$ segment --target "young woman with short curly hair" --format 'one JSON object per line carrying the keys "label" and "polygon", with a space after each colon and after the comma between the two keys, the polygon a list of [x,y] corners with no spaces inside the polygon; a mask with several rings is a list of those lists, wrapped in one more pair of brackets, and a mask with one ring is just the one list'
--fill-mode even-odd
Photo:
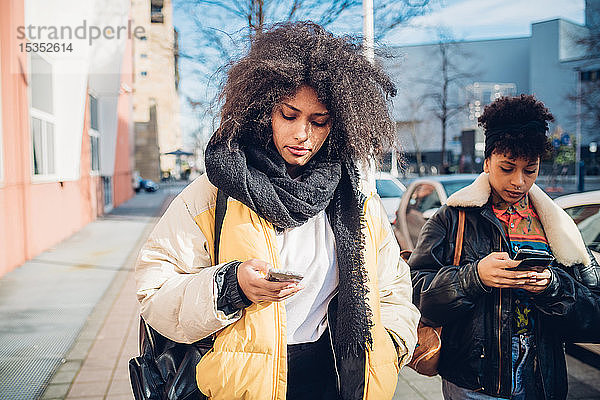
{"label": "young woman with short curly hair", "polygon": [[[563,343],[567,341],[598,341],[600,329],[599,283],[600,267],[585,245],[573,220],[535,184],[541,160],[549,151],[548,121],[553,121],[553,116],[542,103],[530,95],[499,98],[486,107],[479,121],[485,132],[485,152],[484,171],[474,183],[449,197],[446,204],[425,224],[409,261],[412,272],[415,302],[422,313],[422,319],[430,325],[443,327],[439,372],[443,379],[443,392],[445,399],[455,400],[474,399],[565,399],[567,392],[567,378]],[[555,261],[543,261],[537,270],[513,259],[518,251],[526,249],[538,251],[537,256],[553,255]],[[452,265],[459,209],[465,212],[464,243],[460,265]]]}
{"label": "young woman with short curly hair", "polygon": [[[387,97],[395,93],[394,85],[380,67],[369,62],[362,54],[362,48],[349,39],[337,37],[311,22],[281,24],[254,37],[248,54],[231,65],[221,94],[222,106],[219,126],[206,149],[206,174],[198,178],[174,200],[142,250],[136,268],[142,315],[155,330],[179,342],[193,342],[215,334],[214,347],[199,362],[196,379],[201,392],[213,399],[392,399],[400,366],[408,362],[416,343],[416,327],[420,315],[412,303],[409,267],[399,258],[399,249],[377,194],[362,191],[356,163],[381,153],[393,141],[395,130],[387,110]],[[229,196],[221,232],[218,259],[213,261],[215,206],[219,192]],[[292,270],[304,277],[300,282],[274,282],[264,279],[271,268]]]}

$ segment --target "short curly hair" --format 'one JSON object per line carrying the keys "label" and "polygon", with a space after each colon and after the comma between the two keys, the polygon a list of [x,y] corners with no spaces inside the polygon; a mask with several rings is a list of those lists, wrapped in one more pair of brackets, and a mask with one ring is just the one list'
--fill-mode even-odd
{"label": "short curly hair", "polygon": [[490,157],[492,153],[509,154],[515,158],[521,158],[532,160],[542,159],[550,155],[551,143],[546,134],[548,130],[548,121],[554,121],[554,117],[542,102],[538,100],[532,95],[521,94],[515,97],[501,97],[485,107],[483,114],[478,119],[478,123],[485,131],[487,137],[491,131],[501,131],[499,139],[485,149],[485,158]]}
{"label": "short curly hair", "polygon": [[335,36],[318,25],[309,21],[277,24],[253,37],[248,54],[231,64],[219,96],[221,104],[220,125],[211,140],[231,142],[235,138],[241,143],[259,143],[266,146],[272,138],[271,113],[275,106],[284,99],[293,95],[302,85],[308,85],[315,90],[319,99],[327,108],[332,118],[329,151],[341,156],[364,161],[373,156],[378,156],[395,144],[396,137],[395,126],[389,114],[388,103],[389,97],[396,94],[396,87],[380,65],[370,62],[363,54],[363,49],[357,38]]}

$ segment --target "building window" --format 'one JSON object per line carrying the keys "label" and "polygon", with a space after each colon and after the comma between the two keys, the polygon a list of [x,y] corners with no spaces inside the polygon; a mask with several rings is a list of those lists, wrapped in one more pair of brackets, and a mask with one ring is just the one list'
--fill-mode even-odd
{"label": "building window", "polygon": [[97,98],[90,94],[89,96],[90,112],[90,121],[91,129],[93,129],[97,131],[99,130],[98,125],[98,102]]}
{"label": "building window", "polygon": [[147,75],[147,71],[143,71],[141,72],[141,76],[142,76],[146,77]]}
{"label": "building window", "polygon": [[55,165],[55,133],[54,131],[55,121],[53,113],[53,72],[51,64],[36,53],[32,53],[30,60],[30,114],[31,118],[30,123],[32,143],[33,174],[38,176],[51,175],[56,174]]}
{"label": "building window", "polygon": [[91,167],[91,172],[96,172],[97,174],[100,170],[100,156],[99,158],[100,141],[99,134],[94,131],[90,131],[90,135]]}
{"label": "building window", "polygon": [[148,38],[144,35],[145,36],[141,36],[140,35],[139,40],[146,41],[147,39]]}
{"label": "building window", "polygon": [[147,58],[147,54],[145,53],[141,53],[140,56],[142,58]]}
{"label": "building window", "polygon": [[90,112],[90,128],[89,132],[90,142],[91,172],[99,173],[100,169],[100,136],[98,122],[98,102],[97,98],[90,94],[89,96]]}
{"label": "building window", "polygon": [[476,121],[479,116],[483,113],[483,108],[488,104],[503,96],[516,96],[516,84],[511,82],[509,83],[485,82],[473,82],[472,84],[468,85],[464,88],[464,93],[468,107],[468,117],[470,121]]}
{"label": "building window", "polygon": [[163,23],[164,21],[164,16],[162,12],[163,6],[163,0],[151,0],[151,23]]}
{"label": "building window", "polygon": [[55,173],[54,146],[54,125],[51,123],[40,118],[32,117],[31,120],[31,124],[33,151],[33,167],[34,175],[51,175]]}
{"label": "building window", "polygon": [[108,211],[112,207],[113,201],[112,178],[109,176],[102,176],[102,180],[104,196],[104,205],[105,211]]}
{"label": "building window", "polygon": [[600,70],[591,70],[587,71],[581,71],[580,74],[580,80],[583,82],[594,82],[600,80]]}

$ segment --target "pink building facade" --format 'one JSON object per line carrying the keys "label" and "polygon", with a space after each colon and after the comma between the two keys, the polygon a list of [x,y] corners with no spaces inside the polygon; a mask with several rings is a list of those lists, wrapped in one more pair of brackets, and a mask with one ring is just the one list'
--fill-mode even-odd
{"label": "pink building facade", "polygon": [[[102,146],[103,132],[92,128],[92,118],[98,119],[97,110],[90,104],[96,100],[90,93],[89,78],[84,76],[79,89],[71,90],[60,83],[71,78],[58,76],[60,66],[56,61],[22,51],[20,45],[28,39],[18,39],[17,27],[25,25],[27,0],[2,0],[0,4],[0,277],[73,234],[111,208],[117,206],[133,196],[131,181],[132,161],[131,90],[118,89],[113,97],[116,127],[111,133],[113,137],[102,149],[105,153],[112,151],[112,157],[103,157],[112,161],[106,176],[99,167],[98,146]],[[132,87],[131,41],[127,39],[121,56],[120,80],[123,88]],[[80,105],[63,112],[64,100]],[[61,89],[60,96],[51,92],[53,88]],[[105,108],[105,115],[111,108]]]}

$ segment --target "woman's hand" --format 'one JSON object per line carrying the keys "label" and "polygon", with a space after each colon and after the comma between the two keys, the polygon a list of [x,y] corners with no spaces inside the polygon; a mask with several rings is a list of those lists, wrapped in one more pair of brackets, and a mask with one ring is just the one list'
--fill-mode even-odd
{"label": "woman's hand", "polygon": [[552,276],[550,270],[547,268],[540,272],[533,272],[535,275],[535,280],[521,287],[523,289],[533,293],[540,293],[550,284]]}
{"label": "woman's hand", "polygon": [[267,302],[276,302],[284,300],[292,296],[303,288],[300,284],[291,282],[275,282],[267,281],[265,277],[272,266],[268,263],[257,259],[252,259],[242,263],[238,266],[237,275],[238,282],[246,297],[254,303]]}
{"label": "woman's hand", "polygon": [[521,261],[516,261],[511,259],[508,253],[504,252],[493,252],[479,261],[477,268],[479,276],[483,284],[489,287],[506,288],[519,288],[535,292],[541,291],[549,284],[550,272],[547,270],[541,273],[537,273],[533,271],[519,271],[507,270],[507,268],[513,268],[519,265]]}

